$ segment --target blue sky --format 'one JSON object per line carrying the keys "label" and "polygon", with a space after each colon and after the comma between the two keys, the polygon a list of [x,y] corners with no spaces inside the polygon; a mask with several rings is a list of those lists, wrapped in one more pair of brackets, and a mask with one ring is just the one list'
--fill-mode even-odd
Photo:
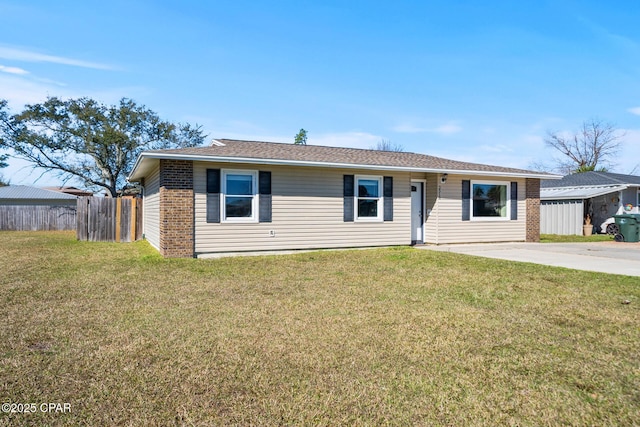
{"label": "blue sky", "polygon": [[[201,124],[210,137],[292,142],[300,127],[308,130],[309,144],[370,148],[383,138],[404,146],[405,150],[461,160],[524,168],[555,154],[542,143],[547,130],[574,131],[586,119],[597,117],[614,123],[627,133],[616,171],[628,174],[640,161],[640,2],[634,0],[604,1],[268,1],[101,1],[0,1],[0,98],[7,99],[13,112],[19,112],[25,104],[45,101],[46,96],[73,97],[88,96],[110,104],[125,96],[156,111],[163,119]],[[41,175],[12,158],[8,169],[0,170],[14,184],[31,184]],[[54,176],[44,175],[36,185],[58,184]]]}

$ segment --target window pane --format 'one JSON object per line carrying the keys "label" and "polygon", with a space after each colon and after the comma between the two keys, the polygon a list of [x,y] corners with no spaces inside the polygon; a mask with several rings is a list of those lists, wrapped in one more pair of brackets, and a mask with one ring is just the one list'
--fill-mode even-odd
{"label": "window pane", "polygon": [[251,175],[226,174],[226,193],[234,195],[253,195],[253,190],[252,185],[253,181]]}
{"label": "window pane", "polygon": [[374,218],[378,216],[378,209],[377,211],[378,204],[378,200],[364,200],[358,199],[358,217],[374,217]]}
{"label": "window pane", "polygon": [[225,200],[226,218],[241,218],[252,217],[252,197],[239,197],[227,196]]}
{"label": "window pane", "polygon": [[480,184],[473,184],[473,217],[507,217],[507,185]]}
{"label": "window pane", "polygon": [[379,181],[377,180],[362,179],[358,179],[358,197],[378,197],[378,192],[379,194],[378,187]]}

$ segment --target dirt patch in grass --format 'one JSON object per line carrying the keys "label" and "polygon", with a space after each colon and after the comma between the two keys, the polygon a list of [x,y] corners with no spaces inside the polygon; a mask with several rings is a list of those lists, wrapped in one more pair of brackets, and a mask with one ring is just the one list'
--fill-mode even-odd
{"label": "dirt patch in grass", "polygon": [[637,278],[599,274],[405,248],[305,253],[295,255],[227,258],[212,260],[164,260],[144,242],[121,244],[76,242],[70,233],[0,233],[0,294],[3,323],[0,351],[0,398],[3,402],[69,402],[71,413],[0,414],[0,423],[15,425],[53,424],[76,425],[291,425],[500,425],[634,425],[640,418],[640,291]]}

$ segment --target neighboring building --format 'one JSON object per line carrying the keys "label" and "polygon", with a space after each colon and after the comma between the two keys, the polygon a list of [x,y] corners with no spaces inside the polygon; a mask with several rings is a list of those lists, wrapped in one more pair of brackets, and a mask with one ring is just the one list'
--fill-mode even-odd
{"label": "neighboring building", "polygon": [[43,189],[53,191],[59,192],[75,196],[82,197],[89,197],[94,196],[92,192],[79,189],[75,187],[69,186],[53,186],[51,187],[42,187]]}
{"label": "neighboring building", "polygon": [[0,186],[0,230],[28,231],[53,230],[74,230],[76,226],[76,213],[77,197],[72,195],[40,188],[21,185]]}
{"label": "neighboring building", "polygon": [[22,185],[8,185],[10,186],[0,187],[0,205],[36,205],[59,206],[76,206],[77,200],[77,196],[41,188]]}
{"label": "neighboring building", "polygon": [[613,215],[623,212],[626,206],[631,205],[631,212],[637,213],[640,205],[640,176],[593,171],[568,175],[559,180],[543,180],[541,186],[541,234],[582,235],[584,220],[588,214],[596,230],[600,233],[600,225]]}
{"label": "neighboring building", "polygon": [[140,182],[144,188],[143,231],[147,240],[166,257],[190,257],[225,252],[407,245],[414,243],[453,243],[539,240],[539,180],[561,177],[539,172],[449,160],[421,154],[221,139],[206,147],[146,151],[140,155],[129,178],[130,182]]}

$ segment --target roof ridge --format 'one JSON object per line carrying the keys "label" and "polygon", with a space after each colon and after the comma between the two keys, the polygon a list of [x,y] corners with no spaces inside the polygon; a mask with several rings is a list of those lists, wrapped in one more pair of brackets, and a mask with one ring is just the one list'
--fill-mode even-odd
{"label": "roof ridge", "polygon": [[622,184],[625,182],[615,177],[614,177],[612,173],[600,171],[591,171],[595,174],[603,178],[609,179],[618,183]]}
{"label": "roof ridge", "polygon": [[[271,144],[280,146],[303,147],[315,147],[325,149],[350,150],[355,151],[372,153],[386,153],[398,156],[412,155],[425,157],[434,160],[439,160],[449,162],[453,162],[475,166],[500,168],[505,169],[510,169],[514,171],[518,171],[535,172],[526,169],[520,168],[501,166],[453,159],[409,151],[399,151],[379,150],[371,148],[344,147],[323,145],[307,144],[298,144],[282,142],[265,141],[243,140],[220,138],[214,138],[214,140],[221,141],[225,141],[245,143]],[[209,148],[207,147],[193,147],[196,148]],[[545,173],[539,173],[542,175]]]}

